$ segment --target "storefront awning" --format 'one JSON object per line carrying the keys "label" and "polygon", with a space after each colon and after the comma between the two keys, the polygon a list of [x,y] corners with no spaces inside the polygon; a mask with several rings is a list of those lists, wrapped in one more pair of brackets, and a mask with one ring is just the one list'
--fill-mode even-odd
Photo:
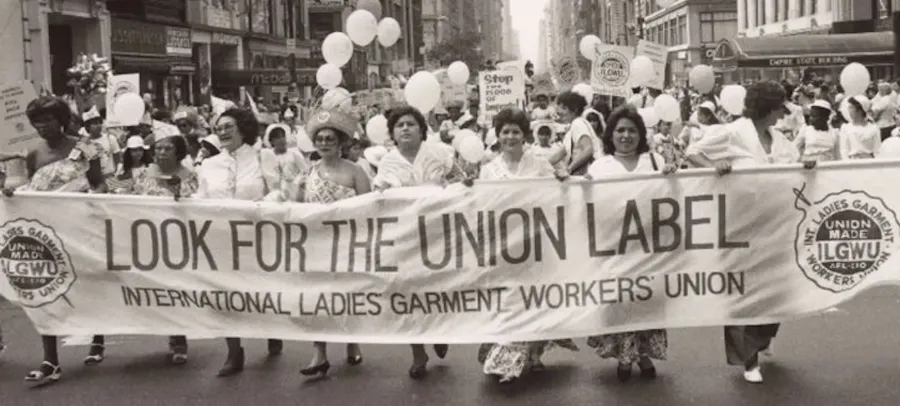
{"label": "storefront awning", "polygon": [[739,67],[762,68],[791,68],[841,66],[853,62],[859,62],[867,65],[892,63],[894,44],[892,31],[869,33],[837,34],[831,35],[803,35],[724,39],[717,44],[713,59],[713,65],[720,70],[727,70]]}
{"label": "storefront awning", "polygon": [[113,69],[116,74],[133,73],[140,73],[144,72],[162,74],[168,74],[169,70],[169,60],[165,57],[135,56],[129,56],[113,55]]}
{"label": "storefront awning", "polygon": [[[213,86],[231,87],[248,86],[289,86],[292,82],[292,77],[290,71],[286,69],[247,69],[243,70],[235,69],[214,69],[212,72],[212,80]],[[314,86],[316,83],[316,69],[297,69],[296,79],[299,86]]]}

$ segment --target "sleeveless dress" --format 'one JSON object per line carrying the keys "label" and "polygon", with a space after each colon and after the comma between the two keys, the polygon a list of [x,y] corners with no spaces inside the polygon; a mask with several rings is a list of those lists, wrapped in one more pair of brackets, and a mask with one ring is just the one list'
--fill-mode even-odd
{"label": "sleeveless dress", "polygon": [[356,196],[356,191],[355,189],[324,178],[319,174],[318,169],[320,163],[316,163],[309,171],[306,178],[304,193],[304,202],[311,203],[327,204]]}
{"label": "sleeveless dress", "polygon": [[71,153],[67,157],[48,164],[38,169],[27,183],[21,186],[16,190],[25,191],[56,192],[88,192],[91,188],[87,178],[87,174],[91,161],[100,158],[99,147],[90,140],[78,140]]}
{"label": "sleeveless dress", "polygon": [[[143,196],[174,197],[174,192],[173,187],[167,184],[166,181],[156,175],[160,173],[155,164],[150,166],[147,170],[141,171],[134,180],[130,194]],[[186,198],[194,194],[198,188],[198,180],[196,174],[191,170],[186,171],[189,175],[181,179],[179,183],[179,196]]]}

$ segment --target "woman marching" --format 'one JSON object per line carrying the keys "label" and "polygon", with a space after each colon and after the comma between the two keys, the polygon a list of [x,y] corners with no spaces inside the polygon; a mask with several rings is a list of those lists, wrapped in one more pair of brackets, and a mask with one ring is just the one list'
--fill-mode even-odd
{"label": "woman marching", "polygon": [[[785,91],[777,82],[765,81],[752,84],[747,89],[743,117],[725,126],[719,131],[707,134],[699,141],[689,146],[686,152],[688,160],[698,167],[715,168],[718,174],[723,175],[730,173],[733,168],[792,163],[800,161],[799,151],[788,139],[772,127],[790,110],[784,105]],[[780,323],[760,325],[740,326],[726,326],[724,330],[727,361],[731,365],[740,365],[744,367],[743,377],[748,383],[763,383],[763,378],[759,362],[759,354],[770,349],[773,338],[777,335]],[[804,166],[809,169],[815,168],[816,161],[804,161]]]}
{"label": "woman marching", "polygon": [[[616,110],[610,115],[604,135],[601,139],[605,155],[593,163],[588,169],[588,178],[631,173],[652,172],[672,173],[678,168],[675,163],[667,163],[664,157],[650,150],[647,129],[641,116],[636,110],[626,105]],[[652,379],[656,377],[656,368],[651,359],[663,360],[667,359],[667,334],[664,329],[648,330],[617,333],[589,337],[587,342],[601,358],[613,358],[618,361],[617,376],[620,381],[625,382],[631,378],[633,366],[637,362],[641,378]]]}
{"label": "woman marching", "polygon": [[[484,166],[480,172],[480,180],[497,180],[521,178],[539,178],[555,176],[560,180],[565,180],[569,175],[562,170],[556,171],[548,160],[535,154],[535,148],[525,148],[527,136],[531,126],[525,113],[517,108],[505,108],[494,117],[494,129],[500,145],[500,154]],[[578,348],[571,340],[559,340],[552,342],[545,341],[527,342],[498,343],[491,346],[486,354],[483,370],[485,374],[499,376],[499,383],[509,383],[520,377],[525,370],[540,371],[545,368],[541,360],[542,354],[555,344],[577,352]]]}
{"label": "woman marching", "polygon": [[[307,130],[320,157],[307,172],[296,177],[293,183],[293,194],[298,202],[328,204],[370,192],[371,188],[369,178],[362,167],[342,157],[342,149],[352,138],[351,134],[355,131],[356,122],[352,116],[341,111],[334,110],[319,112],[313,116],[307,125]],[[301,374],[307,376],[326,375],[331,365],[328,359],[326,342],[314,342],[315,353],[308,365],[300,370]],[[353,366],[361,364],[363,359],[358,343],[348,343],[346,347],[346,363]]]}
{"label": "woman marching", "polygon": [[840,146],[840,139],[838,130],[832,129],[829,124],[829,122],[832,112],[831,106],[827,101],[819,99],[814,101],[810,106],[809,124],[800,128],[794,140],[794,144],[803,160],[830,161],[841,159]]}

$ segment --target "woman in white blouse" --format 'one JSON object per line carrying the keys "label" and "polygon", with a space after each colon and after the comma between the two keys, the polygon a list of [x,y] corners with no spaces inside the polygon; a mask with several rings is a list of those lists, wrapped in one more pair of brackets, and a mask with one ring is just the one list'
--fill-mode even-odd
{"label": "woman in white blouse", "polygon": [[[389,112],[388,123],[389,133],[396,146],[379,161],[378,172],[373,180],[373,187],[382,190],[394,187],[405,187],[427,185],[444,185],[461,171],[454,164],[454,156],[437,143],[425,142],[427,127],[426,119],[418,109],[407,106],[394,109]],[[428,358],[423,344],[411,344],[413,356],[413,363],[408,372],[411,379],[422,379],[426,375]],[[440,359],[445,357],[449,347],[445,344],[434,344],[434,351]]]}
{"label": "woman in white blouse", "polygon": [[[500,154],[482,167],[479,178],[485,180],[496,180],[520,178],[538,178],[555,176],[562,181],[567,175],[564,170],[556,171],[546,158],[534,154],[535,148],[525,148],[527,134],[531,127],[525,112],[517,108],[506,108],[497,113],[493,122],[500,146]],[[488,375],[499,376],[499,383],[507,383],[519,378],[525,369],[536,371],[545,369],[540,357],[552,343],[547,341],[484,344],[479,351],[479,361],[484,363],[483,372]],[[570,340],[558,340],[554,342],[564,348],[577,350],[577,346]]]}
{"label": "woman in white blouse", "polygon": [[551,164],[555,165],[560,162],[564,162],[569,173],[575,175],[581,175],[585,174],[588,166],[601,155],[600,141],[592,126],[582,115],[588,103],[583,96],[570,91],[566,91],[559,94],[557,98],[557,111],[561,120],[571,124],[563,139],[561,150],[549,158]]}
{"label": "woman in white blouse", "polygon": [[841,159],[839,135],[838,131],[831,128],[829,122],[832,111],[830,103],[827,101],[819,99],[814,101],[810,107],[810,113],[808,125],[801,127],[796,136],[794,143],[797,148],[799,153],[803,160],[829,161]]}
{"label": "woman in white blouse", "polygon": [[[244,109],[232,108],[222,113],[216,121],[215,129],[222,151],[217,155],[203,161],[202,176],[205,180],[201,184],[196,196],[201,198],[261,201],[266,195],[266,187],[257,150],[253,146],[257,143],[259,124],[253,112]],[[244,365],[244,354],[240,338],[226,338],[228,349],[227,359],[218,373],[219,376],[227,376],[242,372]],[[268,343],[269,355],[279,355],[283,347],[283,341],[270,339]]]}
{"label": "woman in white blouse", "polygon": [[[646,172],[661,172],[666,174],[674,172],[678,167],[674,164],[667,164],[663,156],[651,151],[648,138],[648,132],[641,116],[633,107],[627,105],[617,109],[610,115],[602,141],[605,155],[596,161],[589,167],[587,177],[594,178],[611,175]],[[588,345],[594,348],[597,355],[602,358],[613,358],[618,361],[617,376],[620,381],[625,382],[631,378],[633,365],[637,363],[642,378],[651,379],[656,378],[656,371],[652,359],[665,360],[667,356],[667,334],[665,330],[656,329],[599,335],[588,338]]]}
{"label": "woman in white blouse", "polygon": [[843,125],[840,130],[840,149],[844,159],[865,159],[872,158],[878,154],[881,147],[882,142],[879,128],[874,123],[867,121],[866,110],[869,102],[864,96],[855,96],[847,99],[848,109],[849,115],[848,120],[849,122]]}
{"label": "woman in white blouse", "polygon": [[[728,174],[733,167],[749,167],[772,164],[794,163],[800,161],[799,151],[787,138],[773,127],[784,115],[791,113],[784,104],[785,90],[777,82],[766,81],[755,83],[747,88],[744,116],[726,125],[719,131],[707,134],[699,141],[689,146],[686,151],[687,159],[693,164],[699,167],[715,168],[720,175]],[[745,369],[743,374],[745,381],[760,384],[763,380],[759,364],[759,353],[769,353],[772,340],[777,334],[780,324],[768,324],[749,326],[725,326],[725,342],[727,359],[730,365],[742,365]],[[806,168],[814,168],[817,161],[803,161]]]}

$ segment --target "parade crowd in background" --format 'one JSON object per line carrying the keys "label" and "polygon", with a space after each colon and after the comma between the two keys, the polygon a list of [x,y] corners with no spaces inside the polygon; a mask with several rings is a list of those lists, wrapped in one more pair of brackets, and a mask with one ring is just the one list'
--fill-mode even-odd
{"label": "parade crowd in background", "polygon": [[[134,127],[118,128],[106,126],[104,109],[88,105],[78,111],[61,98],[45,94],[28,104],[27,117],[44,141],[36,150],[3,153],[2,190],[12,199],[17,191],[104,193],[182,198],[315,203],[326,204],[379,190],[422,185],[520,178],[557,177],[562,183],[575,176],[590,178],[641,172],[671,173],[684,168],[712,168],[725,177],[732,168],[800,162],[814,170],[816,162],[851,159],[894,158],[900,156],[900,83],[878,82],[864,95],[844,96],[840,85],[813,78],[799,85],[766,81],[747,83],[741,114],[723,110],[718,89],[701,95],[694,90],[635,88],[632,98],[613,98],[570,90],[530,94],[527,107],[502,109],[489,124],[479,119],[479,100],[467,97],[439,106],[427,114],[407,105],[370,106],[365,114],[319,103],[311,110],[286,100],[279,104],[264,100],[251,100],[252,106],[159,106],[147,97],[144,118]],[[654,361],[667,358],[667,337],[665,329],[592,336],[585,342],[599,357],[618,361],[618,379],[628,381],[636,364],[641,378],[656,377]],[[524,373],[543,370],[542,354],[556,347],[578,352],[579,348],[572,339],[535,342],[485,343],[473,357],[502,382],[511,382]],[[747,382],[763,382],[759,355],[770,353],[778,324],[758,326],[727,326],[724,333],[728,363],[741,366]],[[56,381],[61,377],[56,337],[42,336],[44,358],[40,367],[27,374],[27,381]],[[226,338],[225,362],[217,374],[227,376],[242,372],[246,355],[240,338]],[[299,373],[309,376],[326,374],[331,367],[326,343],[316,342],[314,355]],[[648,111],[663,94],[676,99],[682,108],[679,119],[662,121]],[[412,344],[410,378],[425,378],[429,356],[424,345]],[[189,343],[185,336],[168,337],[171,364],[187,363]],[[481,156],[463,156],[458,134],[468,130],[480,137]],[[377,145],[367,133],[366,123],[378,115],[385,119],[389,139]],[[105,357],[104,336],[94,336],[84,363],[98,365]],[[359,344],[346,344],[346,364],[353,367],[364,360]],[[267,341],[268,354],[278,355],[284,347],[279,339]],[[433,351],[440,359],[448,355],[448,345],[434,345]]]}

